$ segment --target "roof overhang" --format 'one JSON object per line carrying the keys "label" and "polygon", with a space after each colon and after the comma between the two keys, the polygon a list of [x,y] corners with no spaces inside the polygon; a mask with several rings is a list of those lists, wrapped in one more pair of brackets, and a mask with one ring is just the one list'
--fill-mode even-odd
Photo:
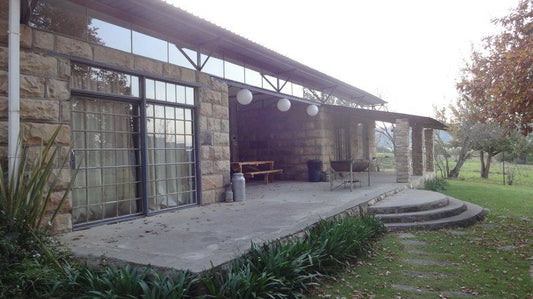
{"label": "roof overhang", "polygon": [[408,119],[410,126],[420,126],[426,128],[436,129],[441,130],[446,130],[448,126],[432,118],[428,117],[414,115],[408,114],[384,111],[373,110],[331,105],[326,105],[328,108],[337,113],[342,114],[349,116],[367,120],[381,121],[385,122],[394,123],[398,119]]}
{"label": "roof overhang", "polygon": [[387,103],[378,97],[356,87],[307,66],[238,35],[165,2],[160,0],[70,0],[76,3],[137,25],[173,39],[182,46],[191,48],[234,62],[270,75],[302,85],[355,103],[362,106],[378,106]]}

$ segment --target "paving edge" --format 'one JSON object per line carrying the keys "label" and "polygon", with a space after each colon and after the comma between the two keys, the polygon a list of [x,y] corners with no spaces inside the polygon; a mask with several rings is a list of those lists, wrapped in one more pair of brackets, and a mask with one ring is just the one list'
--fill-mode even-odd
{"label": "paving edge", "polygon": [[[383,193],[372,198],[367,201],[351,207],[333,215],[321,219],[325,220],[342,218],[348,216],[354,217],[368,212],[368,207],[371,206],[384,199],[407,189],[413,189],[422,184],[427,179],[432,177],[430,176],[423,176],[412,182],[407,183],[394,189]],[[163,274],[170,274],[174,271],[179,270],[187,270],[185,269],[178,269],[170,267],[155,266],[148,264],[144,264],[126,261],[120,259],[108,257],[104,255],[97,256],[93,255],[86,256],[74,255],[78,260],[86,263],[91,268],[99,268],[105,266],[110,266],[120,268],[122,268],[128,265],[134,265],[141,269],[145,269],[149,267],[162,273]],[[321,220],[318,220],[312,224],[307,225],[303,228],[298,230],[295,232],[279,238],[262,242],[258,242],[255,244],[259,245],[279,240],[283,243],[285,243],[291,240],[300,239],[304,237],[306,232],[316,225]],[[217,265],[213,265],[213,267],[202,271],[196,272],[198,274],[213,270],[226,269],[232,260],[230,260]],[[247,254],[250,250],[247,250],[241,253],[235,253],[237,257]]]}

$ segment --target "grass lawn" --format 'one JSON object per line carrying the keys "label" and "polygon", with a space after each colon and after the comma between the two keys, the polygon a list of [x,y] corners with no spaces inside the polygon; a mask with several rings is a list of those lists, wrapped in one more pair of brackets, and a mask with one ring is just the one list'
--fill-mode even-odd
{"label": "grass lawn", "polygon": [[[445,193],[456,198],[475,203],[490,210],[486,221],[465,229],[444,230],[427,232],[412,232],[411,236],[404,234],[390,233],[378,242],[374,253],[368,259],[359,262],[341,275],[314,290],[314,298],[332,297],[361,298],[436,298],[461,298],[465,296],[479,296],[487,298],[533,298],[533,283],[529,273],[530,265],[533,261],[533,188],[526,186],[507,186],[464,181],[450,181],[450,187]],[[413,260],[429,260],[439,265],[418,265]]]}
{"label": "grass lawn", "polygon": [[[503,164],[495,160],[491,163],[489,178],[485,179],[481,178],[480,171],[480,162],[479,157],[473,157],[466,161],[460,171],[459,175],[459,179],[469,181],[483,183],[503,185]],[[526,186],[533,187],[533,165],[514,164],[507,162],[505,164],[505,173],[514,172],[514,180],[513,185]],[[451,163],[450,168],[454,167],[456,163]]]}

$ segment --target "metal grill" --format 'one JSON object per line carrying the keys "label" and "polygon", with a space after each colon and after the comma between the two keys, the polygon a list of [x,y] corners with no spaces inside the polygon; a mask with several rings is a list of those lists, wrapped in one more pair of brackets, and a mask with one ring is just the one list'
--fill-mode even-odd
{"label": "metal grill", "polygon": [[74,140],[72,154],[73,164],[80,169],[72,190],[73,206],[73,224],[84,223],[122,216],[136,214],[141,212],[141,187],[139,143],[139,107],[134,104],[115,101],[78,97],[73,97],[72,102],[72,132]]}

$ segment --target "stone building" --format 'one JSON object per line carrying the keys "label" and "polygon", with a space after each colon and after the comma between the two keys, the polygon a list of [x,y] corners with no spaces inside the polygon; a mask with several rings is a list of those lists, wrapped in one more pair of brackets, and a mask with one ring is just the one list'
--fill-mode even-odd
{"label": "stone building", "polygon": [[[61,128],[55,143],[63,155],[69,155],[71,168],[79,167],[79,172],[68,200],[54,224],[57,231],[64,231],[155,214],[193,205],[213,203],[222,200],[224,191],[230,180],[230,161],[273,160],[284,172],[282,179],[303,181],[306,177],[306,161],[314,158],[324,161],[361,158],[370,159],[375,156],[375,120],[396,123],[398,181],[403,182],[409,178],[412,159],[412,175],[433,171],[433,130],[445,127],[431,118],[379,111],[384,101],[362,90],[310,68],[159,0],[42,0],[29,9],[28,0],[22,0],[20,35],[20,127],[26,144],[37,146],[47,141],[57,127]],[[7,159],[8,80],[8,32],[9,0],[0,0],[0,158]],[[253,92],[253,101],[247,105],[238,104],[235,96],[242,88]],[[280,98],[288,99],[292,107],[283,113],[275,106]],[[312,117],[306,111],[313,105],[318,108],[318,114]],[[64,189],[69,178],[70,169],[66,169],[62,178]],[[412,130],[412,158],[409,152],[409,135]]]}

